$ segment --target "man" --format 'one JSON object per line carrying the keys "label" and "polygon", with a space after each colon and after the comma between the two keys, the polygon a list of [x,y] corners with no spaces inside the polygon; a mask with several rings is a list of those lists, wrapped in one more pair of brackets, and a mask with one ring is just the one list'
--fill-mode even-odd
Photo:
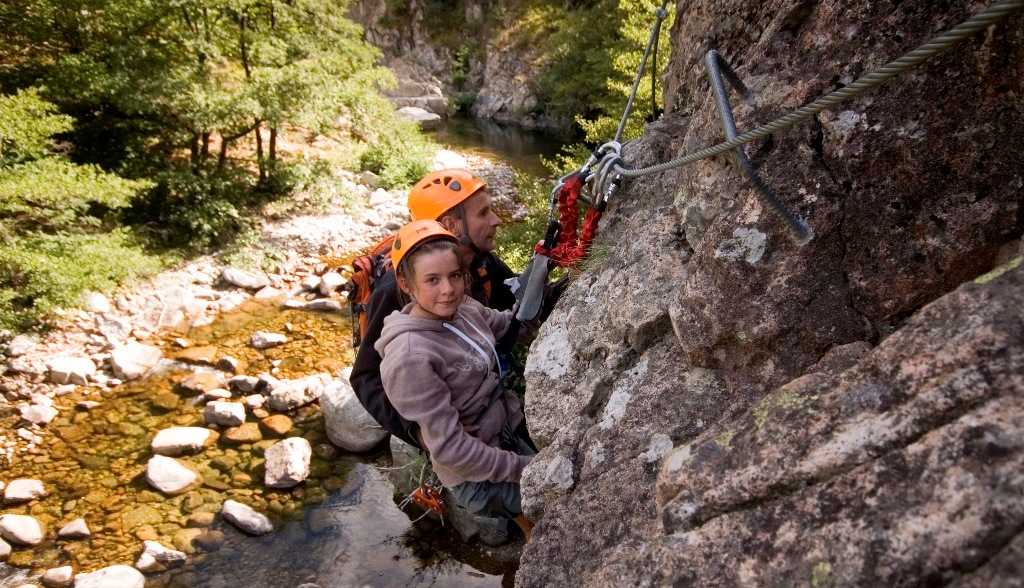
{"label": "man", "polygon": [[[430,173],[414,185],[409,194],[408,204],[413,220],[431,219],[439,222],[460,240],[459,252],[473,277],[469,295],[486,306],[499,310],[512,309],[516,299],[505,280],[516,276],[494,253],[496,231],[502,222],[491,207],[491,199],[484,181],[465,170],[448,169]],[[380,373],[381,357],[373,347],[381,334],[385,317],[404,306],[393,269],[377,280],[368,305],[368,322],[366,332],[362,337],[350,377],[350,382],[360,401],[370,414],[386,429],[414,447],[421,447],[415,424],[402,418],[388,401],[384,391]],[[516,338],[516,332],[511,332],[497,344],[499,355],[507,354]]]}

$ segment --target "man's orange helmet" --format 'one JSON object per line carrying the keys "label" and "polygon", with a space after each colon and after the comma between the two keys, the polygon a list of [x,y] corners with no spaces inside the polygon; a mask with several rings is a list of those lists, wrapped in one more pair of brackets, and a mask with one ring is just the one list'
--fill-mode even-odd
{"label": "man's orange helmet", "polygon": [[400,228],[392,244],[391,257],[393,267],[397,269],[402,259],[419,244],[431,239],[446,239],[458,244],[458,239],[438,222],[430,219],[424,219],[413,221]]}
{"label": "man's orange helmet", "polygon": [[466,170],[460,169],[446,169],[429,173],[414,185],[410,191],[408,198],[408,207],[414,220],[428,219],[435,220],[482,189],[486,188],[486,182]]}

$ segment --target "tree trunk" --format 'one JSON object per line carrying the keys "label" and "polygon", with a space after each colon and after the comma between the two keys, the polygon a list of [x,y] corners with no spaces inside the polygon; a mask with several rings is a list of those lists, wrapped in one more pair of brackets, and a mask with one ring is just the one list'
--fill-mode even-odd
{"label": "tree trunk", "polygon": [[190,142],[190,162],[193,175],[198,175],[200,164],[200,135],[197,133],[193,133]]}
{"label": "tree trunk", "polygon": [[204,166],[209,157],[210,151],[209,147],[210,139],[210,132],[208,131],[203,133],[202,134],[201,139],[200,164]]}
{"label": "tree trunk", "polygon": [[270,127],[269,144],[269,161],[272,167],[276,163],[277,141],[277,131],[276,127]]}
{"label": "tree trunk", "polygon": [[217,169],[218,171],[223,169],[223,168],[226,163],[226,156],[227,150],[231,140],[223,136],[222,135],[220,148],[218,156]]}
{"label": "tree trunk", "polygon": [[262,135],[260,126],[258,122],[254,129],[257,153],[257,158],[259,173],[259,184],[264,184],[267,177],[263,150]]}

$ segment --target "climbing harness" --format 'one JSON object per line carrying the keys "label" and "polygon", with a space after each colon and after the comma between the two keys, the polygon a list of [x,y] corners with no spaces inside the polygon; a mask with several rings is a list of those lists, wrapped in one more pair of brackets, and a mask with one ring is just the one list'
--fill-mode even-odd
{"label": "climbing harness", "polygon": [[[737,134],[722,80],[722,75],[748,100],[749,93],[726,62],[713,50],[708,53],[705,60],[726,134],[726,141],[662,163],[640,168],[629,168],[621,159],[604,172],[606,176],[611,175],[613,184],[626,179],[646,176],[679,167],[735,149],[742,168],[754,184],[762,200],[789,225],[798,243],[804,244],[813,236],[810,228],[786,209],[772,191],[758,176],[739,146],[791,127],[814,116],[822,111],[859,96],[941,53],[985,28],[996,23],[1024,7],[1024,0],[1002,0],[895,60],[849,84],[787,114],[744,133]],[[618,143],[631,111],[633,100],[648,57],[646,50],[613,143]],[[663,19],[662,12],[667,5],[666,1],[658,11],[648,48],[650,50]]]}

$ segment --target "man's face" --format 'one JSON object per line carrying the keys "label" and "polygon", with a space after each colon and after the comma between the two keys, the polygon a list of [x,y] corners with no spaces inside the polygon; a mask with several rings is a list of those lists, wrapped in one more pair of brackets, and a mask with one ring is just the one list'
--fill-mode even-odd
{"label": "man's face", "polygon": [[496,215],[491,206],[491,199],[488,191],[484,188],[463,202],[463,208],[465,223],[465,233],[480,252],[490,252],[494,250],[496,245],[495,241],[496,229],[501,223],[500,218]]}

